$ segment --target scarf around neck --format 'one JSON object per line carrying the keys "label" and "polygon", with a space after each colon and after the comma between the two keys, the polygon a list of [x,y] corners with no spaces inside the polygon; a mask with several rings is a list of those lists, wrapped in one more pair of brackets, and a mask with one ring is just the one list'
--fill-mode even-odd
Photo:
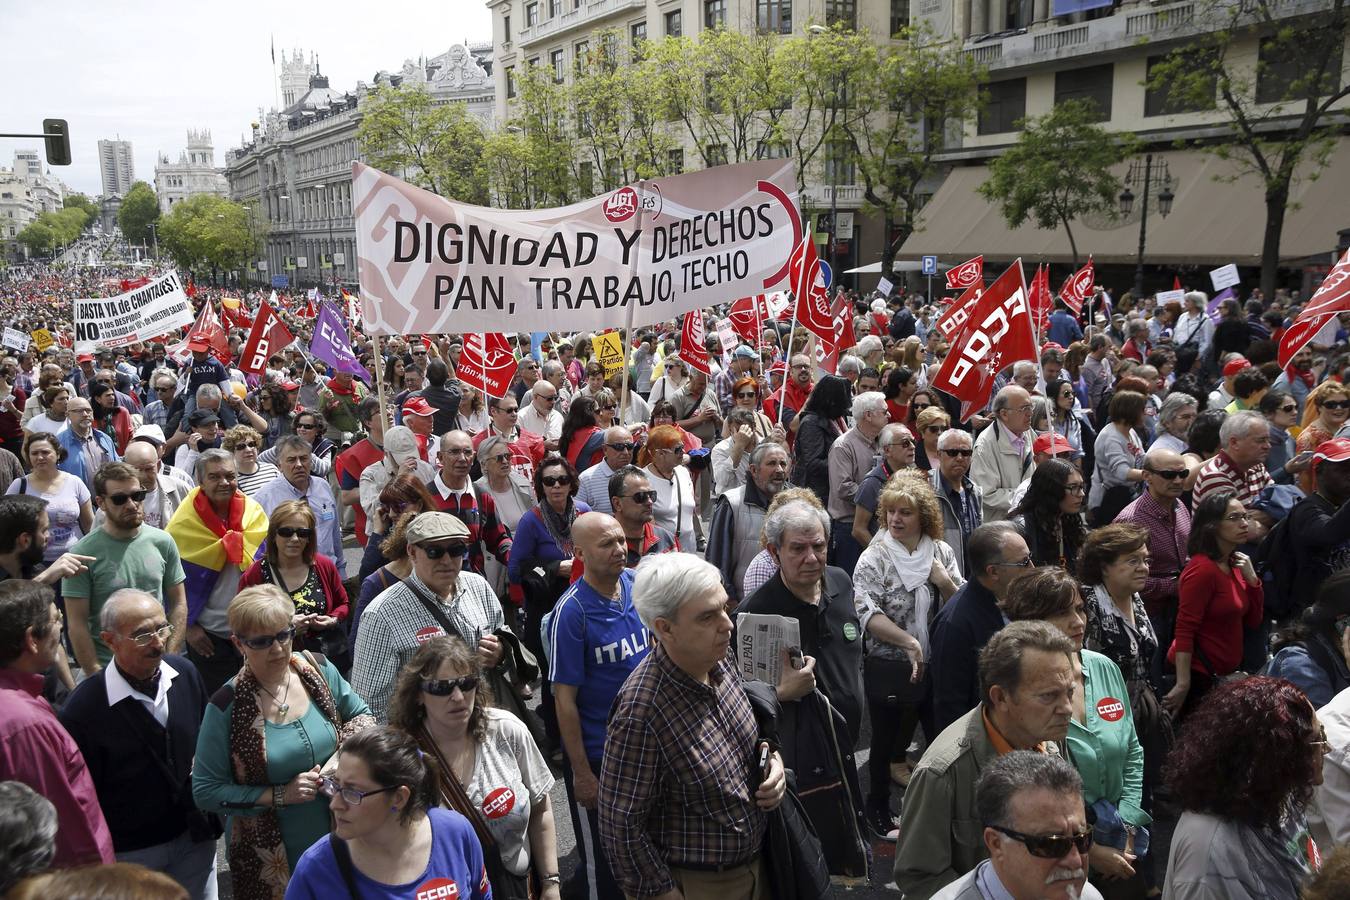
{"label": "scarf around neck", "polygon": [[889,530],[883,527],[874,539],[874,544],[879,545],[882,551],[891,562],[896,571],[905,590],[911,593],[928,584],[936,547],[935,542],[929,537],[923,536],[913,553],[890,534]]}
{"label": "scarf around neck", "polygon": [[573,545],[570,535],[572,525],[577,517],[574,500],[569,497],[565,510],[561,513],[556,512],[546,500],[539,504],[540,514],[546,528],[563,553],[568,557],[573,556]]}

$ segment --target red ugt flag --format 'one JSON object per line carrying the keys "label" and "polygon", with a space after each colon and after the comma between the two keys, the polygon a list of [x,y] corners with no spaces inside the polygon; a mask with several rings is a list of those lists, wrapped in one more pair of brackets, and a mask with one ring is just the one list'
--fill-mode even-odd
{"label": "red ugt flag", "polygon": [[1081,313],[1083,303],[1091,291],[1095,280],[1094,263],[1091,255],[1086,265],[1070,276],[1064,283],[1060,290],[1060,297],[1069,307],[1076,317]]}
{"label": "red ugt flag", "polygon": [[838,374],[837,367],[840,356],[847,349],[856,345],[851,307],[846,297],[842,294],[837,294],[832,307],[834,315],[834,336],[831,342],[818,341],[816,345],[817,366],[833,374]]}
{"label": "red ugt flag", "polygon": [[740,338],[748,344],[758,345],[760,324],[768,318],[764,295],[760,294],[754,297],[747,297],[736,300],[730,308],[728,316],[733,329]]}
{"label": "red ugt flag", "polygon": [[946,287],[950,290],[963,291],[981,283],[983,278],[983,257],[980,255],[946,272]]}
{"label": "red ugt flag", "polygon": [[1029,305],[1036,334],[1040,335],[1045,331],[1052,305],[1052,300],[1050,291],[1048,266],[1038,266],[1030,290]]}
{"label": "red ugt flag", "polygon": [[933,386],[954,396],[962,402],[961,421],[965,422],[988,402],[996,374],[1018,360],[1036,360],[1036,346],[1020,257],[979,297],[969,321],[950,351],[932,382]]}
{"label": "red ugt flag", "polygon": [[701,372],[706,376],[711,376],[706,345],[706,335],[702,310],[698,309],[685,314],[683,320],[679,355],[681,360],[691,369]]}
{"label": "red ugt flag", "polygon": [[197,318],[185,336],[185,345],[197,339],[204,341],[208,345],[210,353],[225,365],[229,365],[231,358],[227,335],[215,312],[213,304],[208,300],[203,306]]}
{"label": "red ugt flag", "polygon": [[240,370],[252,374],[261,374],[266,367],[268,358],[294,341],[294,337],[267,300],[263,300],[253,322],[252,329],[241,353]]}
{"label": "red ugt flag", "polygon": [[789,258],[789,277],[797,306],[797,318],[799,323],[813,333],[819,339],[828,343],[834,343],[834,315],[823,280],[821,267],[811,233],[808,231]]}
{"label": "red ugt flag", "polygon": [[504,397],[517,367],[517,361],[504,334],[500,333],[470,333],[465,340],[457,368],[457,376],[463,382],[482,391],[487,397]]}
{"label": "red ugt flag", "polygon": [[1350,310],[1350,249],[1328,274],[1305,308],[1281,337],[1279,349],[1279,361],[1281,368],[1287,368],[1295,355],[1329,322],[1340,313]]}

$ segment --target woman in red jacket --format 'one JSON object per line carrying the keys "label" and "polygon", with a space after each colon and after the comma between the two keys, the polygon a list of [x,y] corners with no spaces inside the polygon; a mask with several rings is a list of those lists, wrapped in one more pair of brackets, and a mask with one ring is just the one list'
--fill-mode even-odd
{"label": "woman in red jacket", "polygon": [[579,473],[584,471],[603,458],[604,437],[599,425],[596,400],[592,397],[580,396],[573,399],[562,428],[559,447],[560,451]]}
{"label": "woman in red jacket", "polygon": [[1220,491],[1206,496],[1195,508],[1187,550],[1192,556],[1180,576],[1179,601],[1174,638],[1167,657],[1176,668],[1176,684],[1161,702],[1177,718],[1189,712],[1211,687],[1217,678],[1236,672],[1243,660],[1244,630],[1259,627],[1263,613],[1263,587],[1249,557],[1235,549],[1248,541],[1251,515],[1231,491]]}

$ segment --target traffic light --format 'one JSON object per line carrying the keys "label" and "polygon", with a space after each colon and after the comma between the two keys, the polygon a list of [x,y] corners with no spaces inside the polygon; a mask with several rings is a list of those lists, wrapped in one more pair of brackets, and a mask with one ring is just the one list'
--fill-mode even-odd
{"label": "traffic light", "polygon": [[43,128],[47,161],[49,165],[71,165],[71,155],[69,133],[67,120],[59,119],[43,119]]}

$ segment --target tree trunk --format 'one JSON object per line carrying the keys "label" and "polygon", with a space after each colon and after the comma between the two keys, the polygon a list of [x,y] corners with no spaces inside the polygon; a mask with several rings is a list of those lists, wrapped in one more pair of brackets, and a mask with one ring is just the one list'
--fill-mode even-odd
{"label": "tree trunk", "polygon": [[1260,288],[1268,304],[1273,297],[1277,286],[1280,257],[1280,248],[1283,226],[1286,214],[1289,191],[1289,179],[1281,178],[1268,187],[1265,198],[1266,212],[1267,216],[1264,230],[1261,263]]}
{"label": "tree trunk", "polygon": [[1069,219],[1061,217],[1062,222],[1071,247],[1072,263],[1074,273],[1079,269],[1079,256]]}

